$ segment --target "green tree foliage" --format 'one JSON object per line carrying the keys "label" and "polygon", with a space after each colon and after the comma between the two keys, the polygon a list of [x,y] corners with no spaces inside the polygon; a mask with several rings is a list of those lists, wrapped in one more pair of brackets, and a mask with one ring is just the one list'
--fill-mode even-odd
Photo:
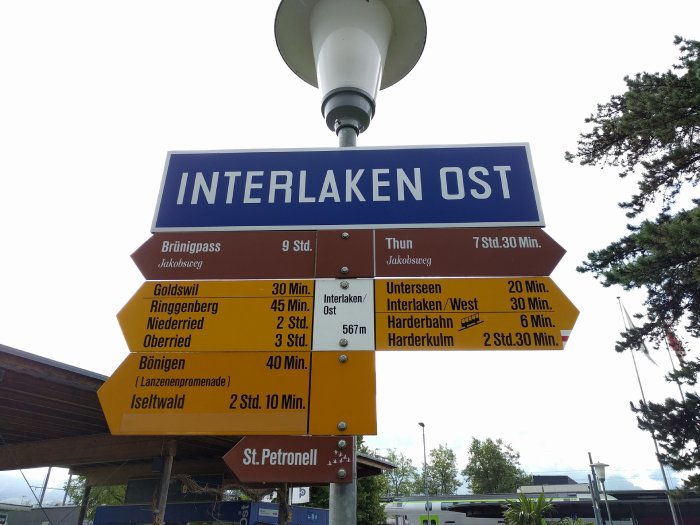
{"label": "green tree foliage", "polygon": [[[87,506],[86,517],[89,521],[94,520],[95,512],[98,505],[119,505],[124,503],[126,485],[116,485],[114,486],[96,486],[91,488]],[[84,476],[74,476],[70,479],[70,483],[66,482],[63,487],[67,494],[69,500],[74,504],[79,506],[82,502],[86,481]]]}
{"label": "green tree foliage", "polygon": [[[700,450],[698,446],[700,442],[700,398],[696,392],[687,391],[681,399],[668,398],[662,403],[649,402],[645,403],[641,402],[638,407],[632,405],[632,410],[638,414],[637,418],[639,427],[652,433],[663,450],[660,456],[661,461],[678,471],[691,470],[700,465]],[[700,360],[684,363],[679,371],[667,375],[670,380],[677,379],[688,384],[695,385],[698,372],[700,371]],[[700,474],[693,474],[684,481],[684,488],[700,490]],[[692,373],[690,383],[685,378]]]}
{"label": "green tree foliage", "polygon": [[[415,486],[422,487],[422,480],[418,468],[414,466],[412,460],[403,454],[393,449],[387,453],[387,458],[396,468],[388,470],[383,474],[386,484],[387,489],[385,495],[390,496],[408,496],[416,493]],[[422,488],[417,491],[422,493]]]}
{"label": "green tree foliage", "polygon": [[462,474],[473,493],[482,494],[489,494],[515,492],[519,486],[531,483],[532,477],[524,472],[519,465],[519,453],[515,452],[509,444],[505,444],[500,438],[495,441],[489,438],[483,441],[472,437],[467,466],[463,469]]}
{"label": "green tree foliage", "polygon": [[[614,348],[618,351],[644,349],[642,342],[648,339],[657,345],[681,322],[692,337],[700,337],[700,199],[694,199],[690,209],[675,209],[682,189],[697,186],[700,176],[700,42],[676,37],[675,43],[680,52],[679,63],[663,74],[638,73],[634,78],[626,77],[627,92],[613,96],[607,104],[598,105],[597,113],[585,120],[593,126],[590,132],[581,134],[576,154],[566,153],[568,161],[578,159],[581,164],[617,167],[619,177],[638,176],[638,190],[629,201],[620,204],[630,219],[639,217],[649,204],[661,199],[661,213],[653,220],[643,220],[637,225],[628,225],[629,234],[600,250],[591,252],[578,271],[591,273],[606,286],[619,285],[625,290],[645,288],[647,292],[645,322],[624,332]],[[669,374],[667,380],[678,380],[690,388],[684,400],[668,399],[663,403],[641,403],[635,408],[640,427],[653,433],[663,451],[660,459],[678,470],[689,470],[700,467],[700,452],[696,449],[700,440],[699,399],[695,386],[700,365],[697,360],[685,359],[677,374]],[[700,486],[697,476],[686,480],[686,486]]]}
{"label": "green tree foliage", "polygon": [[646,323],[626,334],[617,347],[618,351],[639,348],[642,338],[647,337],[658,342],[665,336],[665,328],[675,326],[687,312],[689,323],[687,330],[696,337],[700,334],[700,212],[697,199],[692,209],[670,214],[671,206],[684,186],[696,186],[700,177],[700,42],[676,38],[675,42],[681,50],[680,63],[664,74],[639,73],[634,78],[626,77],[627,93],[613,96],[608,104],[598,105],[597,114],[586,119],[586,123],[593,124],[593,131],[580,135],[577,154],[566,153],[569,160],[578,159],[582,165],[609,165],[621,168],[618,176],[639,175],[638,192],[627,202],[621,204],[630,218],[637,217],[649,203],[659,198],[663,200],[662,213],[653,221],[647,220],[636,226],[629,225],[630,234],[602,249],[591,253],[579,270],[592,273],[606,286],[619,285],[626,289],[646,287],[648,291]]}
{"label": "green tree foliage", "polygon": [[301,505],[311,507],[329,509],[329,499],[330,491],[328,485],[323,485],[321,486],[314,486],[310,487],[309,502]]}
{"label": "green tree foliage", "polygon": [[[376,476],[368,476],[357,480],[357,506],[356,515],[358,525],[384,525],[386,519],[383,506],[380,498],[386,489],[386,485],[382,475]],[[364,443],[362,436],[357,436],[357,451],[370,455],[373,454]]]}
{"label": "green tree foliage", "polygon": [[647,322],[624,333],[622,340],[617,343],[616,350],[638,349],[646,338],[659,342],[666,336],[666,330],[685,318],[689,320],[688,331],[697,337],[700,332],[700,206],[689,210],[683,210],[674,215],[662,214],[654,221],[643,221],[638,227],[629,226],[631,233],[601,250],[588,254],[588,261],[579,267],[579,271],[594,273],[597,278],[601,278],[604,286],[619,285],[626,290],[643,287],[647,289],[646,310]]}
{"label": "green tree foliage", "polygon": [[621,207],[628,210],[628,217],[635,217],[643,211],[648,203],[653,202],[659,197],[663,198],[664,212],[668,212],[677,195],[685,183],[697,184],[700,173],[700,146],[697,135],[700,124],[700,65],[698,61],[700,42],[675,37],[675,43],[681,51],[680,62],[664,74],[639,73],[634,78],[626,77],[627,93],[613,96],[607,104],[599,104],[595,115],[590,116],[585,122],[593,125],[593,130],[580,136],[577,154],[567,153],[567,158],[572,161],[577,157],[582,165],[610,165],[620,168],[619,177],[639,174],[638,192],[627,202],[621,203]]}
{"label": "green tree foliage", "polygon": [[368,476],[358,480],[357,487],[357,521],[358,525],[385,525],[386,519],[383,505],[380,498],[382,494],[382,476]]}
{"label": "green tree foliage", "polygon": [[431,495],[446,494],[455,494],[459,487],[458,472],[456,458],[456,453],[445,445],[441,445],[436,449],[432,449],[429,454],[428,475],[428,490]]}
{"label": "green tree foliage", "polygon": [[535,499],[529,498],[523,494],[519,494],[518,500],[506,500],[505,509],[503,515],[506,525],[541,525],[542,519],[551,513],[554,509],[553,503],[545,498],[544,493],[542,493]]}

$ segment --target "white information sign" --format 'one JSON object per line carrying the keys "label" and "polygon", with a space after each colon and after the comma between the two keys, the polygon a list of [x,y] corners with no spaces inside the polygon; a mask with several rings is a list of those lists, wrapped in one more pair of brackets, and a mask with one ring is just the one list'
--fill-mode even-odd
{"label": "white information sign", "polygon": [[312,351],[364,350],[374,350],[375,343],[374,332],[374,281],[370,279],[350,279],[346,280],[330,279],[317,279],[315,286],[313,335]]}

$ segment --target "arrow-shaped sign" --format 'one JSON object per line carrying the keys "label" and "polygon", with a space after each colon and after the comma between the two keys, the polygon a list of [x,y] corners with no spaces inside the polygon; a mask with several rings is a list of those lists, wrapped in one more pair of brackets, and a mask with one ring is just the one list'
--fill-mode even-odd
{"label": "arrow-shaped sign", "polygon": [[376,434],[375,364],[373,352],[323,352],[315,357],[309,352],[287,351],[283,353],[244,352],[195,352],[131,353],[99,390],[98,396],[111,433],[125,435],[342,435]]}
{"label": "arrow-shaped sign", "polygon": [[309,402],[310,357],[308,352],[286,353],[278,358],[259,352],[213,352],[201,353],[169,352],[164,354],[130,354],[98,391],[98,396],[112,434],[150,435],[157,434],[235,434],[306,434]]}
{"label": "arrow-shaped sign", "polygon": [[381,230],[375,231],[375,265],[377,277],[470,277],[525,276],[549,276],[566,251],[541,228],[527,227],[511,227],[507,228],[456,228]]}
{"label": "arrow-shaped sign", "polygon": [[147,280],[193,280],[216,279],[310,278],[314,277],[316,231],[291,231],[287,232],[273,231],[237,231],[233,232],[175,232],[154,234],[132,254],[132,259]]}
{"label": "arrow-shaped sign", "polygon": [[318,484],[323,483],[347,483],[352,481],[353,443],[352,438],[333,436],[245,436],[222,458],[226,464],[242,483],[277,482]]}
{"label": "arrow-shaped sign", "polygon": [[237,231],[156,233],[132,254],[132,258],[144,276],[150,280],[286,279],[336,277],[435,277],[548,276],[566,252],[540,227],[468,228],[394,229],[368,230],[276,231]]}
{"label": "arrow-shaped sign", "polygon": [[281,281],[249,280],[245,281],[189,281],[167,282],[149,281],[143,284],[117,316],[130,351],[224,351],[233,350],[256,351],[310,350],[312,322],[314,281]]}
{"label": "arrow-shaped sign", "polygon": [[375,280],[375,326],[376,350],[559,350],[563,348],[578,316],[578,310],[549,277],[491,278]]}

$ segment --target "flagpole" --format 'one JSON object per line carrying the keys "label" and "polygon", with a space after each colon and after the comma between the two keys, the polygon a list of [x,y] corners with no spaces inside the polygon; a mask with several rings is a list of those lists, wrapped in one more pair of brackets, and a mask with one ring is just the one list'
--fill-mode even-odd
{"label": "flagpole", "polygon": [[[668,341],[668,334],[671,329],[666,329],[666,334],[664,340],[668,355],[671,363],[672,369],[674,373],[677,371],[675,364],[672,357]],[[683,390],[682,390],[680,381],[676,377],[675,382],[679,390],[681,400],[685,405],[685,396]]]}
{"label": "flagpole", "polygon": [[[668,482],[664,466],[661,460],[657,441],[652,431],[650,433],[653,441],[657,459],[662,475],[667,497],[671,512],[674,525],[680,525],[672,499]],[[643,403],[647,404],[642,384],[637,365],[634,350],[630,350],[639,387]],[[623,319],[623,323],[625,330],[629,330],[628,322],[632,324],[628,314],[621,302],[620,297],[617,297]]]}

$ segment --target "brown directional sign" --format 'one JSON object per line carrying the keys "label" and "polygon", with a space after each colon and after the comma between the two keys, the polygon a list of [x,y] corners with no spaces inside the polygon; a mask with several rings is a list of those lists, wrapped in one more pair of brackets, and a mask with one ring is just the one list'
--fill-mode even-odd
{"label": "brown directional sign", "polygon": [[382,277],[461,277],[548,276],[566,252],[543,229],[534,227],[510,227],[506,228],[459,228],[293,231],[239,231],[156,233],[131,255],[144,276],[149,280],[180,280],[329,278]]}
{"label": "brown directional sign", "polygon": [[333,436],[245,436],[223,457],[225,463],[242,483],[278,482],[318,484],[325,483],[347,483],[352,481],[353,442],[351,437]]}
{"label": "brown directional sign", "polygon": [[510,227],[506,228],[447,228],[425,229],[388,229],[375,231],[375,264],[377,277],[487,277],[510,276],[549,276],[566,251],[539,227]]}
{"label": "brown directional sign", "polygon": [[155,280],[234,279],[259,278],[310,278],[314,276],[316,231],[238,231],[234,232],[194,232],[156,233],[132,254],[132,258],[146,279]]}

